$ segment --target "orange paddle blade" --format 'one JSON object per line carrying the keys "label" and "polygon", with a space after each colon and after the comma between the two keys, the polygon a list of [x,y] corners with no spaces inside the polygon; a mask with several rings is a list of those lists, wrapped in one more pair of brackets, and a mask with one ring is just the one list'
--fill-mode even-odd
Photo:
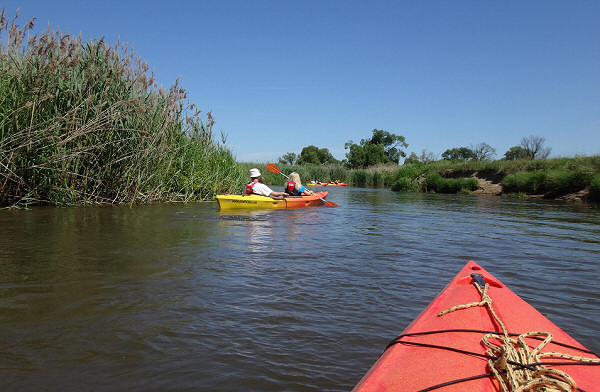
{"label": "orange paddle blade", "polygon": [[274,164],[270,163],[269,162],[266,166],[267,170],[274,173],[281,174],[281,172],[279,168]]}
{"label": "orange paddle blade", "polygon": [[339,205],[334,202],[329,201],[322,199],[322,200],[325,204],[326,206],[331,207],[339,207]]}

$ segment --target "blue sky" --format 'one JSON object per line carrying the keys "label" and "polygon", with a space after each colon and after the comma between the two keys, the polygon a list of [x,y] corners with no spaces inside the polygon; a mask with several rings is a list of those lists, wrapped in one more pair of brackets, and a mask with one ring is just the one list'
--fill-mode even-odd
{"label": "blue sky", "polygon": [[370,137],[374,128],[405,136],[408,145],[407,153],[427,150],[439,158],[444,150],[486,142],[496,149],[499,158],[512,146],[518,145],[523,137],[531,135],[544,137],[554,156],[600,155],[600,1],[425,1],[280,0],[134,1],[0,0],[9,17],[20,7],[20,25],[35,17],[38,32],[48,25],[86,38],[104,38],[109,44],[120,40],[134,45],[135,53],[148,63],[161,84],[168,88],[178,77],[193,103],[216,118],[214,130],[227,136],[227,144],[239,161],[267,162],[310,145],[328,149],[338,160],[345,157],[344,143]]}

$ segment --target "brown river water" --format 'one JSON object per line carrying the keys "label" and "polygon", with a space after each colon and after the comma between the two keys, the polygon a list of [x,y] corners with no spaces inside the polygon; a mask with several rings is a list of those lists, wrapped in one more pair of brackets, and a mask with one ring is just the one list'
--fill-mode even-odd
{"label": "brown river water", "polygon": [[342,206],[231,213],[219,212],[216,203],[165,204],[134,206],[98,206],[67,208],[36,207],[29,210],[0,210],[0,391],[349,391],[377,359],[389,341],[399,334],[472,258],[592,351],[600,352],[600,205],[453,195],[400,194],[380,189],[334,188],[327,198]]}

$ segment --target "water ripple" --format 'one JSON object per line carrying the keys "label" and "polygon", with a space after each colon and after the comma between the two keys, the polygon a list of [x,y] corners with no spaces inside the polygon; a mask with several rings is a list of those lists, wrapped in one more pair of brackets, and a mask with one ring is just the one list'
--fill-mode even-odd
{"label": "water ripple", "polygon": [[32,391],[36,390],[145,391],[161,390],[276,391],[348,391],[378,358],[385,345],[411,322],[469,259],[474,259],[591,350],[600,351],[594,326],[600,325],[599,307],[600,207],[540,201],[447,195],[398,194],[385,190],[347,188],[331,190],[329,198],[343,207],[231,213],[216,212],[216,203],[105,208],[37,209],[30,211],[0,211],[0,223],[7,233],[0,238],[0,322],[1,334],[0,373],[6,390]]}

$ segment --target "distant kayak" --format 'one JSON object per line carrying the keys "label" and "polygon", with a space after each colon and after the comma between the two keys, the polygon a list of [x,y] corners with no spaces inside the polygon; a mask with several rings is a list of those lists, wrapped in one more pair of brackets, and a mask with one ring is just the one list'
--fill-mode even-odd
{"label": "distant kayak", "polygon": [[[471,260],[449,284],[385,351],[354,389],[354,391],[431,391],[448,392],[471,391],[512,391],[517,388],[502,389],[498,380],[491,371],[492,366],[497,369],[501,380],[508,373],[535,386],[535,382],[560,383],[565,389],[540,388],[523,389],[527,391],[551,391],[576,390],[561,372],[566,372],[581,391],[600,391],[600,363],[597,355],[592,353],[505,286],[500,281]],[[504,339],[504,328],[514,342],[503,346],[510,354],[514,345],[519,353],[516,357],[502,357],[498,348]],[[523,347],[516,344],[517,335],[533,332],[532,336],[523,336]],[[547,337],[546,333],[552,333],[552,340],[546,344],[541,341]],[[488,332],[495,335],[487,335],[487,341],[491,347],[485,346],[483,338]],[[491,298],[491,307],[481,301]],[[531,284],[535,284],[535,278],[527,277]],[[586,364],[580,357],[590,359]],[[561,352],[561,356],[548,354]],[[598,325],[588,325],[596,330]],[[475,282],[480,285],[481,291],[476,287]],[[528,361],[529,365],[518,364]]]}
{"label": "distant kayak", "polygon": [[315,192],[316,196],[312,195],[308,196],[293,196],[287,197],[282,200],[277,200],[269,197],[257,195],[220,195],[216,196],[220,210],[245,209],[277,209],[294,208],[314,206],[321,206],[325,205],[324,201],[319,198],[320,197],[324,199],[329,192]]}
{"label": "distant kayak", "polygon": [[345,183],[320,183],[322,184],[316,183],[308,183],[307,186],[312,186],[316,187],[325,186],[337,186],[344,187],[348,185]]}

